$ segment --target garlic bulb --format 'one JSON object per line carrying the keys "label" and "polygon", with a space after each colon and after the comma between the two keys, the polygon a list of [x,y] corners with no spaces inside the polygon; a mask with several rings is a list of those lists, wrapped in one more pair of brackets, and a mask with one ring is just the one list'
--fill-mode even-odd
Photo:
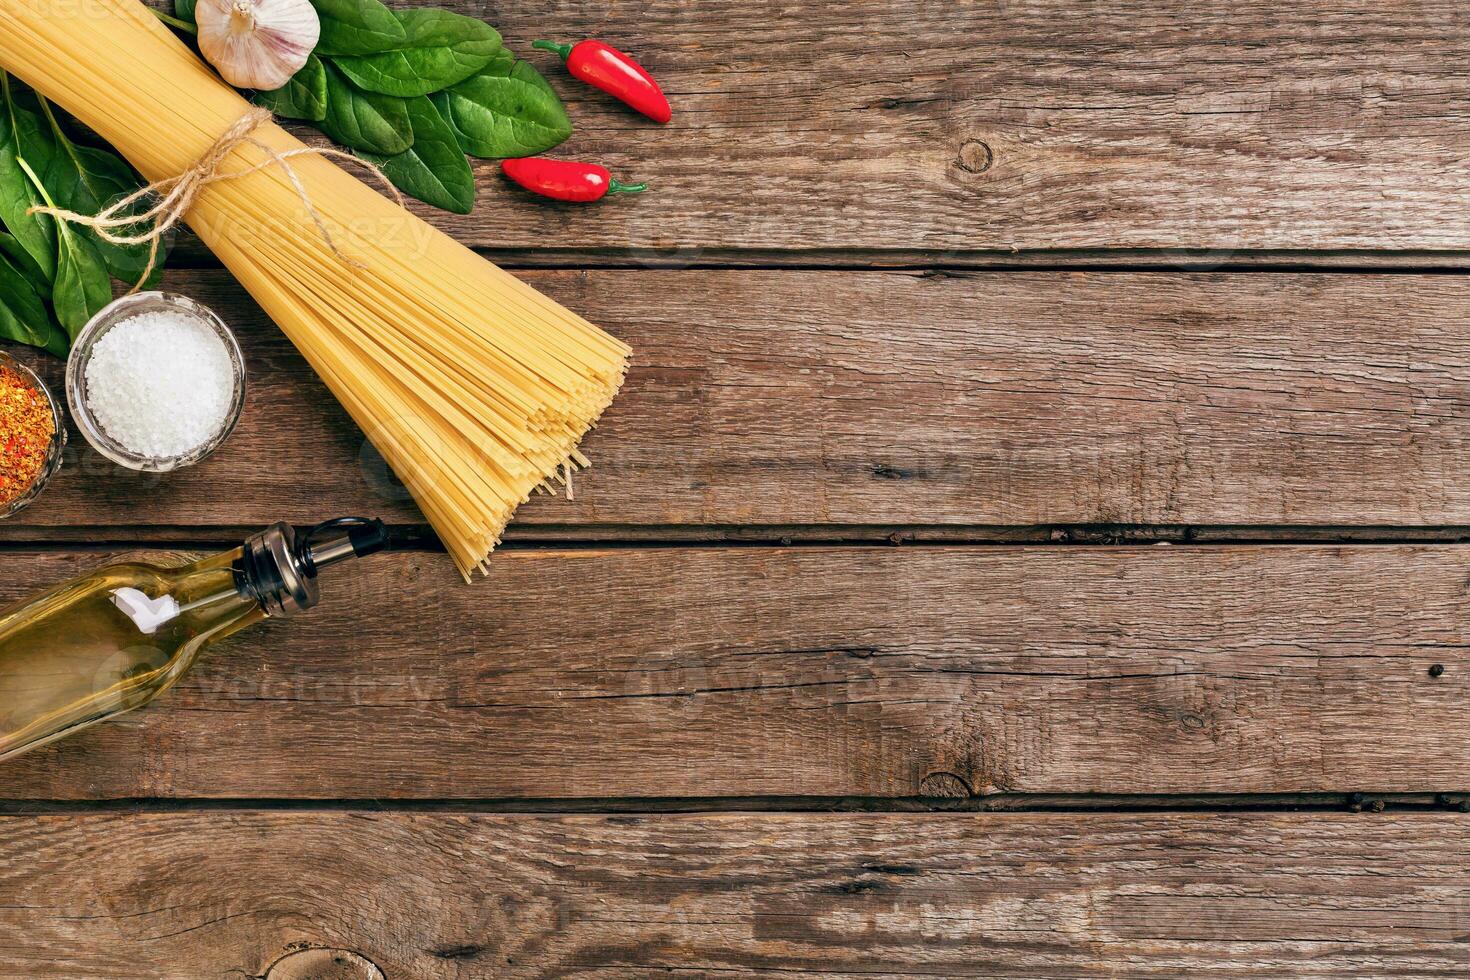
{"label": "garlic bulb", "polygon": [[199,0],[196,7],[199,49],[205,57],[231,86],[269,91],[282,87],[304,66],[320,37],[320,20],[310,0]]}

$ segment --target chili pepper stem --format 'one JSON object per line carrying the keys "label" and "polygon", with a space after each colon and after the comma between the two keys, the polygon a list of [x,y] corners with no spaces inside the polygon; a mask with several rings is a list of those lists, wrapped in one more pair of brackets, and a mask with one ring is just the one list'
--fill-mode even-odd
{"label": "chili pepper stem", "polygon": [[648,183],[624,184],[620,182],[615,178],[610,178],[608,194],[627,193],[633,194],[645,192],[648,187]]}
{"label": "chili pepper stem", "polygon": [[569,58],[572,50],[572,45],[544,40],[537,40],[532,42],[532,47],[538,49],[556,52],[564,61]]}

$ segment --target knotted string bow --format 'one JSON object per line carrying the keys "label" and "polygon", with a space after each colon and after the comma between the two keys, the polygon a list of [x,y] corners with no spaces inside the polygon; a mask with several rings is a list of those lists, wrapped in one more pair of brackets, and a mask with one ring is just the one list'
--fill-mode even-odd
{"label": "knotted string bow", "polygon": [[[150,245],[147,267],[130,292],[137,292],[155,269],[161,240],[184,218],[205,188],[216,183],[240,179],[276,166],[286,174],[323,239],[335,255],[345,263],[361,268],[362,264],[341,251],[296,170],[288,163],[291,158],[305,155],[349,159],[366,168],[386,186],[401,207],[405,199],[380,168],[349,153],[332,148],[307,147],[280,152],[252,135],[261,126],[274,118],[268,109],[253,106],[184,173],[154,182],[119,200],[92,216],[53,206],[30,207],[27,214],[47,214],[57,219],[92,229],[103,240],[117,246]],[[224,162],[243,143],[256,147],[269,159],[243,170],[222,170]],[[138,202],[155,195],[158,200],[146,211],[135,213],[131,210]],[[145,230],[130,233],[124,230],[145,225]]]}

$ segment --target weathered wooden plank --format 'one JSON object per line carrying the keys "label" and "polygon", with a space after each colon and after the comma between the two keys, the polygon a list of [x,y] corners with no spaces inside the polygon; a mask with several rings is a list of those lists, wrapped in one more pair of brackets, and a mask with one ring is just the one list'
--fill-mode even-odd
{"label": "weathered wooden plank", "polygon": [[[965,257],[992,262],[1024,249],[1107,262],[1110,249],[1173,250],[1156,256],[1188,264],[1255,259],[1243,250],[1410,250],[1458,266],[1470,238],[1442,217],[1459,206],[1467,186],[1467,82],[1456,44],[1466,11],[1449,0],[1387,10],[1366,0],[1275,7],[1262,0],[1210,7],[1174,0],[1142,10],[1121,0],[1070,7],[1042,1],[900,7],[888,0],[772,7],[753,0],[687,1],[629,7],[546,0],[493,11],[453,0],[442,5],[492,19],[515,51],[531,58],[567,101],[578,132],[556,154],[606,162],[655,184],[653,194],[589,209],[539,201],[504,183],[493,161],[473,161],[482,195],[475,215],[457,216],[416,205],[421,214],[466,242],[536,261],[552,250],[632,263],[739,262],[752,251],[773,262],[809,254],[863,261],[905,251],[927,262]],[[637,55],[659,77],[677,109],[673,125],[659,127],[566,76],[552,56],[528,49],[532,38],[604,36]]]}
{"label": "weathered wooden plank", "polygon": [[[1230,524],[1470,524],[1470,456],[1461,419],[1470,373],[1470,285],[1458,277],[1410,276],[988,273],[933,278],[907,274],[687,270],[527,273],[535,283],[633,342],[638,358],[627,388],[587,447],[597,466],[578,480],[575,501],[541,499],[522,509],[519,526],[576,525],[846,524],[1007,525],[1098,522]],[[164,477],[132,475],[101,459],[74,436],[70,464],[42,501],[5,527],[9,539],[25,538],[27,527],[249,525],[285,518],[306,524],[337,513],[363,512],[414,523],[418,514],[308,367],[223,272],[179,272],[170,284],[219,308],[240,330],[249,358],[251,394],[242,426],[221,453],[200,467]]]}
{"label": "weathered wooden plank", "polygon": [[[1459,814],[1037,815],[718,815],[603,817],[241,811],[0,818],[0,973],[36,979],[181,980],[203,976],[373,978],[734,976],[1097,978],[1423,978],[1461,976],[1468,962],[1463,940],[1470,908],[1470,823]],[[308,943],[338,951],[304,954]]]}
{"label": "weathered wooden plank", "polygon": [[[1465,249],[1470,231],[1454,219],[1470,190],[1470,79],[1463,66],[1464,5],[1451,0],[1392,5],[1363,0],[1282,5],[1264,0],[1212,5],[1176,0],[1143,6],[1121,0],[1067,6],[1042,0],[915,5],[882,0],[773,6],[760,0],[708,0],[629,5],[543,0],[488,11],[514,49],[533,58],[567,99],[578,132],[557,154],[606,162],[621,174],[652,182],[650,194],[595,207],[548,206],[503,183],[493,162],[477,163],[482,200],[471,218],[435,214],[436,223],[469,243],[499,248],[563,248],[637,257],[649,248],[669,250],[691,262],[710,249],[920,249],[932,254],[995,250],[1107,247],[1200,249],[1208,262],[1245,248]],[[677,109],[673,125],[659,127],[568,78],[551,57],[527,50],[533,37],[604,37],[638,55],[665,85]]]}
{"label": "weathered wooden plank", "polygon": [[[1470,88],[1458,44],[1467,12],[1452,0],[1389,7],[1366,0],[1281,6],[1261,0],[1211,6],[1176,0],[1143,8],[1120,0],[1069,7],[1039,0],[913,6],[881,0],[774,7],[756,0],[600,5],[544,0],[489,12],[515,50],[530,55],[566,99],[578,132],[557,154],[603,162],[655,185],[649,195],[590,208],[537,202],[503,182],[493,161],[475,162],[482,197],[473,217],[419,210],[467,243],[503,249],[559,248],[639,261],[655,249],[690,262],[752,249],[790,253],[813,249],[918,250],[931,257],[1021,249],[1172,248],[1195,250],[1189,261],[1218,262],[1242,249],[1466,249],[1470,237],[1452,215],[1467,195]],[[528,51],[533,37],[605,37],[639,56],[664,84],[677,110],[673,124],[660,128],[567,77],[550,56]]]}
{"label": "weathered wooden plank", "polygon": [[[272,623],[227,644],[154,707],[0,766],[0,798],[218,797],[383,798],[528,798],[960,795],[997,792],[1066,793],[1436,792],[1470,787],[1463,706],[1470,691],[1464,609],[1470,547],[1331,547],[618,549],[595,551],[511,550],[496,556],[489,581],[462,586],[440,554],[395,554],[326,582],[324,605],[293,622]],[[0,601],[61,578],[99,556],[8,552]]]}

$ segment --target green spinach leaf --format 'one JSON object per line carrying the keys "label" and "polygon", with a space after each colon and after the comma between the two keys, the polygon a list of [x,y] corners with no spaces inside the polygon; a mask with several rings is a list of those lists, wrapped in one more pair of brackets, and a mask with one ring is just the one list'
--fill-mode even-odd
{"label": "green spinach leaf", "polygon": [[[114,153],[89,146],[79,146],[69,139],[58,122],[49,103],[43,100],[40,106],[50,127],[53,151],[43,169],[37,168],[43,186],[52,199],[60,206],[82,214],[96,214],[120,199],[138,190],[141,182],[130,166]],[[104,262],[109,274],[132,285],[138,282],[148,264],[149,247],[145,245],[122,246],[107,242],[91,230],[74,228],[80,235],[91,240]],[[147,286],[155,283],[168,249],[161,246],[158,262]]]}
{"label": "green spinach leaf", "polygon": [[478,19],[437,9],[416,8],[398,12],[397,16],[405,31],[406,41],[398,48],[362,56],[336,58],[336,66],[361,89],[406,98],[427,95],[458,83],[484,69],[501,49],[501,38],[496,30]]}
{"label": "green spinach leaf", "polygon": [[196,23],[196,10],[197,0],[174,0],[174,12],[176,17],[190,24]]}
{"label": "green spinach leaf", "polygon": [[559,97],[541,75],[530,65],[503,50],[482,72],[431,97],[454,131],[463,150],[474,157],[505,158],[535,155],[555,147],[571,135],[572,126]]}
{"label": "green spinach leaf", "polygon": [[337,142],[356,150],[391,156],[411,148],[414,137],[408,102],[403,99],[357,90],[339,74],[331,64],[326,63],[328,100],[325,118],[319,124],[322,131]]}
{"label": "green spinach leaf", "polygon": [[319,122],[326,118],[328,105],[328,86],[326,66],[315,54],[309,56],[305,65],[281,89],[257,92],[253,99],[255,104],[269,109],[278,116],[315,122]]}
{"label": "green spinach leaf", "polygon": [[7,258],[0,258],[0,338],[42,348],[58,356],[65,356],[69,346],[69,340],[52,321],[41,295],[23,272]]}
{"label": "green spinach leaf", "polygon": [[321,56],[353,56],[370,55],[401,46],[407,42],[407,36],[403,26],[391,10],[378,0],[312,0],[321,20],[321,34],[315,53]]}
{"label": "green spinach leaf", "polygon": [[49,292],[50,282],[34,259],[14,236],[5,231],[0,231],[0,252],[12,262],[25,276],[35,289],[41,292]]}
{"label": "green spinach leaf", "polygon": [[111,280],[101,256],[93,242],[63,225],[61,231],[56,282],[53,289],[52,300],[58,321],[73,341],[95,314],[113,300]]}
{"label": "green spinach leaf", "polygon": [[413,145],[406,152],[388,156],[366,153],[360,155],[379,165],[396,186],[406,193],[429,204],[460,214],[468,214],[473,208],[476,192],[474,177],[466,157],[449,125],[429,98],[423,96],[407,101],[413,129]]}
{"label": "green spinach leaf", "polygon": [[26,155],[39,149],[37,138],[41,131],[39,120],[32,113],[16,104],[9,76],[0,72],[0,108],[3,112],[0,128],[0,221],[20,244],[47,282],[53,281],[56,271],[57,236],[54,223],[49,216],[27,214],[29,210],[43,202],[23,170]]}
{"label": "green spinach leaf", "polygon": [[[112,300],[111,280],[103,259],[90,239],[78,233],[67,222],[56,222],[57,241],[56,270],[51,297],[56,316],[62,327],[73,341],[91,318]],[[23,157],[18,163],[34,190],[50,208],[57,206],[33,167]]]}

